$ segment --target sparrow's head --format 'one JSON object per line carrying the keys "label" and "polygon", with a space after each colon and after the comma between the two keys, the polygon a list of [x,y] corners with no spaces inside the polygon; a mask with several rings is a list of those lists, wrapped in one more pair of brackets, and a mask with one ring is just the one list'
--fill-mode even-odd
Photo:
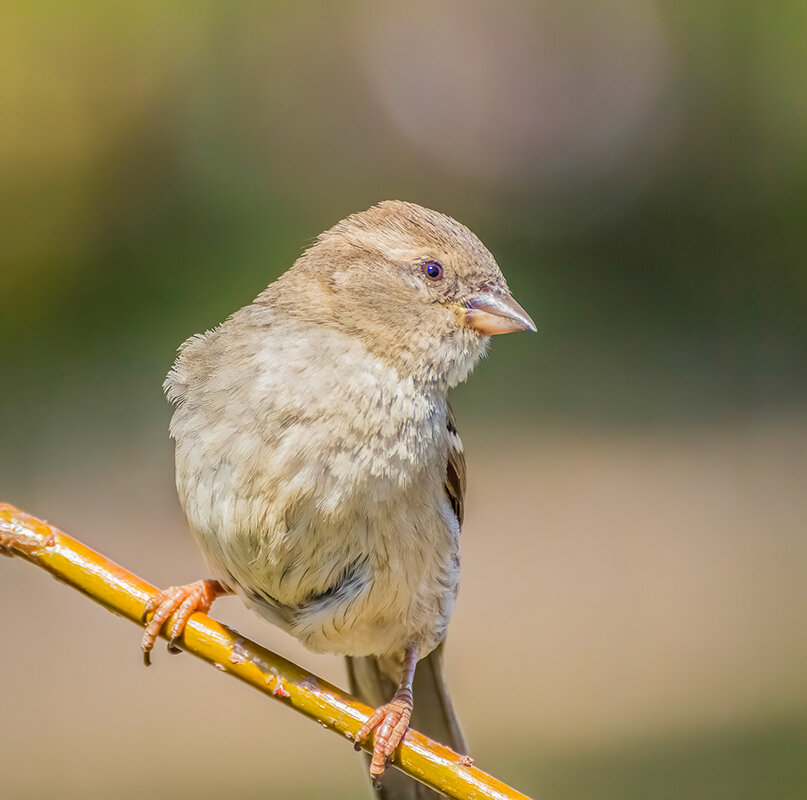
{"label": "sparrow's head", "polygon": [[346,218],[324,233],[278,282],[284,302],[292,313],[359,337],[369,350],[391,362],[397,369],[420,379],[453,385],[464,379],[485,348],[490,335],[520,330],[536,330],[533,322],[510,294],[507,284],[491,253],[469,229],[448,216],[407,202],[387,201]]}

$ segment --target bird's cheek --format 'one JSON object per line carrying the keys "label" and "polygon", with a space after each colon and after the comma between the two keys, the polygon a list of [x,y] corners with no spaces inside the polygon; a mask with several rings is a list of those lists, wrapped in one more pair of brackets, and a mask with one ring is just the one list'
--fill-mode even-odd
{"label": "bird's cheek", "polygon": [[459,328],[468,328],[467,319],[467,315],[468,309],[458,303],[453,303],[453,302],[447,305],[451,312],[454,324]]}

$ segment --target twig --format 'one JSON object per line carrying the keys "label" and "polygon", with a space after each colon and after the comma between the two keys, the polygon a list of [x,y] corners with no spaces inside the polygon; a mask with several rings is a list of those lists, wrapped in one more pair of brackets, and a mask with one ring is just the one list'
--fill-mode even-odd
{"label": "twig", "polygon": [[[182,637],[183,649],[351,740],[371,712],[370,708],[328,683],[278,655],[243,637],[204,614],[197,612],[192,617]],[[121,616],[141,625],[145,604],[156,588],[56,528],[7,504],[0,503],[0,554],[21,556]],[[463,758],[450,749],[410,729],[393,758],[394,765],[419,781],[458,800],[477,798],[493,798],[497,800],[529,800],[526,796],[478,769],[464,763]],[[170,619],[164,628],[170,629]]]}

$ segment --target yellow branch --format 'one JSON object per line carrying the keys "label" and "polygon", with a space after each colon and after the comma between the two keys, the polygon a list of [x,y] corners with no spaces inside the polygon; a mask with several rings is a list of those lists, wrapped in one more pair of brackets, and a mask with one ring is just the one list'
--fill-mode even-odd
{"label": "yellow branch", "polygon": [[[367,706],[311,673],[227,628],[203,613],[195,613],[182,636],[182,648],[316,721],[351,741],[371,711]],[[140,625],[145,604],[156,588],[56,528],[7,504],[0,503],[0,554],[22,556],[116,613]],[[456,752],[411,729],[392,759],[395,766],[428,786],[458,800],[477,798],[494,798],[498,800],[530,799],[473,766],[466,766]],[[163,628],[170,628],[170,620]]]}

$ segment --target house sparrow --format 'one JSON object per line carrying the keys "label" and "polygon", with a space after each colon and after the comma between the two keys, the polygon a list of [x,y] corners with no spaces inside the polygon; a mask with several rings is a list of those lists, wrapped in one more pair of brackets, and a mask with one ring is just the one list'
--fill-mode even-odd
{"label": "house sparrow", "polygon": [[146,662],[163,624],[175,611],[170,650],[194,611],[207,610],[218,595],[236,592],[247,605],[315,651],[347,655],[352,688],[362,700],[378,707],[356,736],[359,743],[375,731],[370,773],[376,784],[411,721],[414,695],[418,700],[417,726],[463,753],[465,748],[442,678],[440,655],[457,592],[465,473],[462,445],[447,400],[447,391],[465,378],[486,349],[489,335],[536,328],[527,313],[515,302],[492,255],[471,231],[448,216],[408,203],[388,200],[343,220],[321,235],[284,275],[215,329],[185,341],[163,387],[175,407],[170,427],[175,447],[177,489],[187,520],[215,578],[165,590],[152,598],[145,614],[152,614],[142,644]]}

